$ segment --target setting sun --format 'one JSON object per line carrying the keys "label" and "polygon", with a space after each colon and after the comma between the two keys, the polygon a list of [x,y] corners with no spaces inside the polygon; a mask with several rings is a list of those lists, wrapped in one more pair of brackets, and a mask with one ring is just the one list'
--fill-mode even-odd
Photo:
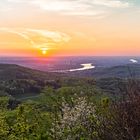
{"label": "setting sun", "polygon": [[45,51],[42,51],[43,56],[44,55],[48,52],[44,50]]}
{"label": "setting sun", "polygon": [[47,49],[49,48],[40,48],[41,51],[44,56],[47,52],[49,50]]}

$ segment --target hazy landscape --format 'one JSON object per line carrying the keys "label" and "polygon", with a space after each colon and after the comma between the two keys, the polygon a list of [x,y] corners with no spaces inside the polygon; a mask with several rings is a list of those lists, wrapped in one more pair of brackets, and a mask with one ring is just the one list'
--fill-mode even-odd
{"label": "hazy landscape", "polygon": [[91,65],[96,67],[97,68],[103,68],[117,66],[121,65],[136,64],[140,64],[140,57],[136,56],[111,56],[96,56],[98,57],[92,56],[88,57],[88,56],[78,56],[76,57],[72,56],[74,57],[70,56],[72,57],[56,57],[48,58],[22,57],[0,57],[0,63],[7,64],[16,64],[22,66],[28,67],[34,69],[36,69],[44,71],[51,71],[49,72],[58,71],[56,70],[60,71],[64,70],[66,71],[68,70],[82,68],[81,64],[91,64]]}
{"label": "hazy landscape", "polygon": [[0,140],[140,140],[140,38],[140,0],[2,0],[0,3]]}
{"label": "hazy landscape", "polygon": [[[139,122],[139,115],[134,113],[139,113],[139,101],[140,97],[139,92],[140,78],[140,71],[139,56],[134,59],[131,57],[71,57],[53,59],[41,58],[43,59],[35,58],[5,58],[0,58],[0,94],[1,118],[0,133],[1,139],[4,135],[4,140],[11,139],[33,139],[42,140],[53,139],[51,140],[60,139],[70,139],[74,140],[83,138],[88,140],[93,139],[111,140],[120,139],[131,139],[131,137],[139,137],[139,128],[137,125]],[[128,120],[135,116],[134,120]],[[137,121],[132,126],[133,121]],[[130,128],[131,132],[127,133]],[[137,131],[137,135],[134,135]],[[134,131],[131,130],[133,127]],[[117,132],[121,131],[121,133]]]}

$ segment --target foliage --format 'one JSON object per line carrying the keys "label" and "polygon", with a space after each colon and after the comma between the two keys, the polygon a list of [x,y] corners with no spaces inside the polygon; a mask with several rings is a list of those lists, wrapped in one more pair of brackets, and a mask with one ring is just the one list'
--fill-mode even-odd
{"label": "foliage", "polygon": [[[31,75],[32,71],[28,69],[23,71],[27,71],[25,76],[22,69],[18,67],[19,71],[18,76],[22,74],[21,79],[16,78],[10,79],[1,80],[0,83],[0,140],[140,140],[140,91],[139,80],[128,79],[130,80],[116,78],[102,79],[98,79],[96,84],[95,79],[87,78],[73,78],[63,77],[60,79],[56,78],[55,80],[46,80],[46,74],[42,74],[42,75],[39,81],[39,71],[36,71],[30,78],[27,74]],[[30,91],[41,95],[35,100],[30,100],[18,101],[11,96],[19,94],[20,96],[24,94],[28,94]],[[114,93],[119,98],[114,98]],[[12,66],[11,70],[12,69],[16,68]],[[98,86],[96,88],[95,84]]]}

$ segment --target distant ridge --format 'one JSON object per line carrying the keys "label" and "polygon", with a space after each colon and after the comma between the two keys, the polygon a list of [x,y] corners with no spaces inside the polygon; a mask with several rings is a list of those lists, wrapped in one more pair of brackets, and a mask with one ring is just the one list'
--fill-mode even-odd
{"label": "distant ridge", "polygon": [[0,80],[7,80],[22,79],[30,79],[41,80],[52,79],[58,75],[58,74],[46,72],[43,72],[41,71],[28,68],[14,64],[0,64]]}
{"label": "distant ridge", "polygon": [[94,69],[82,71],[78,71],[65,73],[63,73],[45,72],[37,70],[28,68],[21,66],[13,64],[0,64],[0,80],[7,80],[22,79],[26,79],[43,80],[53,80],[57,78],[60,78],[60,76],[77,77],[89,77],[98,79],[99,78],[128,78],[132,77],[136,78],[140,78],[140,64],[132,64],[122,65],[110,67],[97,67]]}

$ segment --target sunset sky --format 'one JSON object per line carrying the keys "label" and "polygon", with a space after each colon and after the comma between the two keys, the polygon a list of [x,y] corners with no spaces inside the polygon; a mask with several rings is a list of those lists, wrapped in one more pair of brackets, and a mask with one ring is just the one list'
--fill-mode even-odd
{"label": "sunset sky", "polygon": [[140,0],[1,0],[0,3],[0,56],[67,56],[95,56],[132,55],[140,55]]}

